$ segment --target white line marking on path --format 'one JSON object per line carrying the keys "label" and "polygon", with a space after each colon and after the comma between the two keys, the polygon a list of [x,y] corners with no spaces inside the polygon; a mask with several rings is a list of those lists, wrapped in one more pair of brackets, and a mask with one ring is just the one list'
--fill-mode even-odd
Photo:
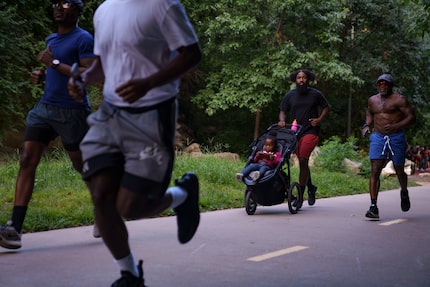
{"label": "white line marking on path", "polygon": [[378,225],[384,226],[388,226],[392,225],[397,224],[408,221],[407,219],[395,219],[397,220],[386,221],[388,222],[381,223]]}
{"label": "white line marking on path", "polygon": [[190,253],[193,254],[194,254],[198,252],[206,246],[206,244],[201,244],[200,246],[195,249],[195,250]]}
{"label": "white line marking on path", "polygon": [[257,256],[249,258],[247,260],[255,262],[258,262],[270,259],[276,257],[284,255],[291,253],[296,252],[309,248],[310,247],[304,246],[295,246],[288,248],[272,252]]}

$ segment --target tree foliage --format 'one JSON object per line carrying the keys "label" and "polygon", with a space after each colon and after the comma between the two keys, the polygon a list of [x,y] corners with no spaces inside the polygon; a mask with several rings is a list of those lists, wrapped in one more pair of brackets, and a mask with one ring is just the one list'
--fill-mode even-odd
{"label": "tree foliage", "polygon": [[[423,37],[428,36],[430,29],[430,1],[426,0],[403,0],[402,2],[408,4],[406,5],[411,6],[414,8],[409,10],[409,20],[411,21],[411,25],[409,26],[409,30],[412,34],[417,35]],[[416,5],[410,5],[414,3]]]}
{"label": "tree foliage", "polygon": [[[38,52],[45,48],[44,40],[48,35],[56,31],[56,26],[52,19],[52,9],[50,0],[46,0],[42,1],[38,0],[19,0],[17,1],[4,1],[0,2],[0,73],[2,76],[0,79],[0,146],[2,145],[4,138],[5,131],[11,131],[22,127],[27,112],[38,100],[43,92],[42,87],[30,84],[30,72],[40,66],[36,59]],[[87,15],[88,6],[81,18],[81,27],[83,23],[91,28],[92,26],[92,13]],[[93,7],[99,4],[93,3]]]}
{"label": "tree foliage", "polygon": [[[317,74],[318,78],[314,85],[326,95],[332,106],[332,111],[324,124],[327,133],[326,137],[337,134],[347,139],[346,123],[349,116],[354,128],[352,135],[359,135],[359,128],[362,124],[368,97],[376,92],[374,85],[377,75],[386,72],[392,72],[396,78],[396,88],[407,96],[416,106],[421,119],[428,111],[427,96],[429,77],[428,38],[423,38],[409,32],[417,23],[409,17],[427,11],[418,0],[406,4],[396,0],[380,0],[362,1],[358,0],[328,1],[317,0],[239,1],[220,0],[216,2],[210,1],[200,1],[198,5],[186,0],[187,8],[192,7],[191,14],[198,31],[205,56],[201,69],[205,72],[205,84],[193,101],[210,116],[230,109],[240,108],[253,114],[259,111],[271,113],[272,122],[277,120],[276,108],[282,96],[290,87],[288,76],[291,71],[303,67],[313,70]],[[347,112],[348,101],[351,101],[351,114]],[[418,125],[424,126],[423,121],[419,121]]]}
{"label": "tree foliage", "polygon": [[[353,87],[354,101],[353,107],[366,107],[367,96],[376,93],[374,86],[375,80],[380,73],[391,72],[395,78],[395,88],[401,93],[408,97],[415,108],[419,119],[416,127],[424,132],[426,124],[423,116],[429,112],[426,98],[429,87],[429,66],[428,41],[409,32],[414,20],[409,17],[413,11],[417,11],[423,8],[412,3],[405,5],[398,1],[387,0],[383,1],[366,2],[355,0],[349,2],[350,13],[347,20],[351,27],[345,34],[351,34],[351,29],[355,31],[353,40],[350,36],[343,47],[342,58],[351,64],[355,75],[363,79],[365,84],[360,87]],[[361,122],[357,122],[355,126],[360,127],[364,118],[364,110],[353,109],[353,115],[358,115]],[[408,129],[409,138],[413,139],[416,135],[415,129]]]}
{"label": "tree foliage", "polygon": [[209,0],[207,4],[200,3],[198,10],[193,9],[192,17],[199,19],[197,27],[205,56],[203,68],[205,72],[205,86],[193,100],[211,115],[218,111],[234,107],[246,108],[253,112],[263,109],[279,99],[282,94],[289,89],[289,73],[293,70],[303,67],[319,70],[322,79],[345,79],[359,84],[361,80],[353,76],[350,66],[340,61],[336,48],[342,43],[337,31],[343,27],[341,20],[346,17],[346,11],[340,8],[337,1],[267,1],[263,0],[253,1],[236,1],[222,0],[215,3]]}
{"label": "tree foliage", "polygon": [[[28,84],[29,75],[27,68],[30,64],[30,60],[35,44],[32,37],[33,33],[38,27],[39,21],[34,21],[33,29],[27,29],[31,26],[32,20],[24,18],[27,15],[19,10],[19,1],[14,5],[8,5],[4,2],[0,2],[0,73],[3,77],[0,77],[0,130],[8,129],[12,129],[16,127],[15,123],[23,118],[23,114],[26,110],[22,98],[30,88]],[[0,145],[2,141],[2,133],[0,133]]]}
{"label": "tree foliage", "polygon": [[[351,120],[352,134],[359,136],[359,128],[362,124],[368,97],[376,92],[374,85],[376,77],[382,72],[390,72],[396,77],[396,89],[407,96],[416,108],[418,119],[416,127],[423,135],[415,135],[413,130],[408,131],[413,140],[424,144],[429,133],[430,115],[427,95],[430,88],[429,34],[430,5],[428,0],[251,0],[182,0],[199,37],[204,56],[203,61],[196,71],[186,77],[181,88],[182,110],[188,124],[201,135],[217,137],[229,144],[239,138],[249,142],[252,137],[253,129],[241,128],[243,123],[253,127],[252,119],[260,111],[263,123],[270,123],[277,120],[278,105],[282,97],[290,88],[289,73],[301,67],[313,70],[317,75],[317,80],[312,84],[326,95],[332,106],[332,111],[323,124],[323,139],[338,134],[341,138],[348,139],[347,122]],[[44,47],[44,38],[57,29],[52,20],[51,0],[21,0],[4,2],[0,0],[0,73],[0,146],[4,131],[19,127],[24,121],[26,112],[41,97],[42,89],[29,84],[29,72],[40,65],[36,60],[37,53]],[[92,32],[92,15],[102,0],[87,0],[79,25]],[[192,99],[193,104],[186,103],[188,99]]]}

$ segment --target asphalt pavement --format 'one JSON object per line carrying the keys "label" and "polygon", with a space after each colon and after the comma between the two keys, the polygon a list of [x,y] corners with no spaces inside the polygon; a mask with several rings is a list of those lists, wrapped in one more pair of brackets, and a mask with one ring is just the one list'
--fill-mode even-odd
{"label": "asphalt pavement", "polygon": [[[430,286],[430,186],[410,187],[411,208],[409,212],[401,212],[399,190],[385,191],[380,193],[378,204],[381,218],[379,222],[367,220],[364,216],[370,202],[368,194],[319,199],[312,208],[305,202],[301,211],[294,215],[289,213],[287,203],[268,207],[258,206],[255,215],[247,215],[244,208],[202,213],[201,223],[196,235],[191,242],[181,246],[176,237],[176,217],[166,217],[126,222],[130,235],[130,242],[136,259],[143,259],[146,284],[150,287],[200,287],[241,286],[254,287],[309,286]],[[41,286],[108,286],[120,276],[111,256],[101,239],[92,238],[92,226],[23,234],[23,247],[17,251],[0,248],[0,287]]]}

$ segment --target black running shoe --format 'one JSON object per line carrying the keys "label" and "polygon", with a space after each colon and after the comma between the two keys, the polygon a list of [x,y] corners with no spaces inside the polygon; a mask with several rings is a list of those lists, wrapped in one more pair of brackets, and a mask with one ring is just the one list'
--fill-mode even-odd
{"label": "black running shoe", "polygon": [[[300,199],[300,195],[299,197],[295,197],[295,195],[293,199],[293,204],[292,204],[296,209],[300,209],[302,207],[303,201],[303,193],[301,196],[301,201]],[[299,192],[301,192],[300,189]]]}
{"label": "black running shoe", "polygon": [[296,196],[292,196],[292,205],[293,207],[297,207],[298,203],[298,198]]}
{"label": "black running shoe", "polygon": [[300,209],[302,206],[303,201],[300,202],[297,197],[293,202],[292,206],[296,208],[296,209]]}
{"label": "black running shoe", "polygon": [[410,208],[410,202],[408,194],[408,190],[403,191],[402,189],[400,193],[401,197],[401,209],[402,211],[407,212]]}
{"label": "black running shoe", "polygon": [[377,206],[373,204],[372,204],[369,209],[366,213],[366,215],[365,216],[369,218],[375,219],[379,219],[379,211]]}
{"label": "black running shoe", "polygon": [[146,287],[143,276],[143,270],[142,266],[143,262],[144,261],[140,260],[137,267],[138,267],[139,277],[136,277],[129,272],[127,271],[121,271],[121,277],[112,284],[111,287]]}
{"label": "black running shoe", "polygon": [[0,225],[0,246],[5,248],[12,249],[17,249],[21,248],[22,244],[21,243],[21,233],[18,233],[10,220],[4,225]]}
{"label": "black running shoe", "polygon": [[200,219],[199,200],[199,184],[197,176],[191,172],[186,172],[180,180],[176,180],[175,182],[177,186],[181,187],[187,191],[188,195],[185,201],[180,205],[173,210],[176,212],[177,217],[178,233],[178,239],[180,243],[184,244],[191,240],[195,233],[199,224]]}
{"label": "black running shoe", "polygon": [[311,206],[315,204],[316,199],[315,195],[317,190],[317,186],[314,185],[313,184],[311,188],[308,188],[308,204]]}

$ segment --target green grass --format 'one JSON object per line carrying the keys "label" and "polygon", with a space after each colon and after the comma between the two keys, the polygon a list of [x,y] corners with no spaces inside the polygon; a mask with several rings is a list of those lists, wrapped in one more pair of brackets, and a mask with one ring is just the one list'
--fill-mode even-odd
{"label": "green grass", "polygon": [[[23,232],[31,232],[77,226],[91,225],[93,221],[92,205],[89,193],[79,174],[72,167],[66,155],[59,150],[43,157],[37,171],[35,187],[24,224]],[[200,199],[201,211],[207,211],[243,207],[245,185],[235,181],[235,173],[241,171],[245,162],[218,158],[212,155],[207,155],[199,157],[192,157],[185,155],[177,157],[172,182],[176,178],[180,178],[186,171],[194,171],[199,177],[201,190]],[[368,193],[368,178],[339,172],[328,172],[315,167],[311,167],[313,183],[318,186],[317,198],[364,193]],[[13,203],[16,176],[18,171],[18,158],[16,154],[5,158],[0,163],[0,225],[10,219]],[[395,189],[399,187],[396,177],[382,177],[381,182],[381,190]],[[293,181],[298,181],[298,168],[292,167],[291,174]],[[163,216],[172,214],[171,210],[163,212]]]}

